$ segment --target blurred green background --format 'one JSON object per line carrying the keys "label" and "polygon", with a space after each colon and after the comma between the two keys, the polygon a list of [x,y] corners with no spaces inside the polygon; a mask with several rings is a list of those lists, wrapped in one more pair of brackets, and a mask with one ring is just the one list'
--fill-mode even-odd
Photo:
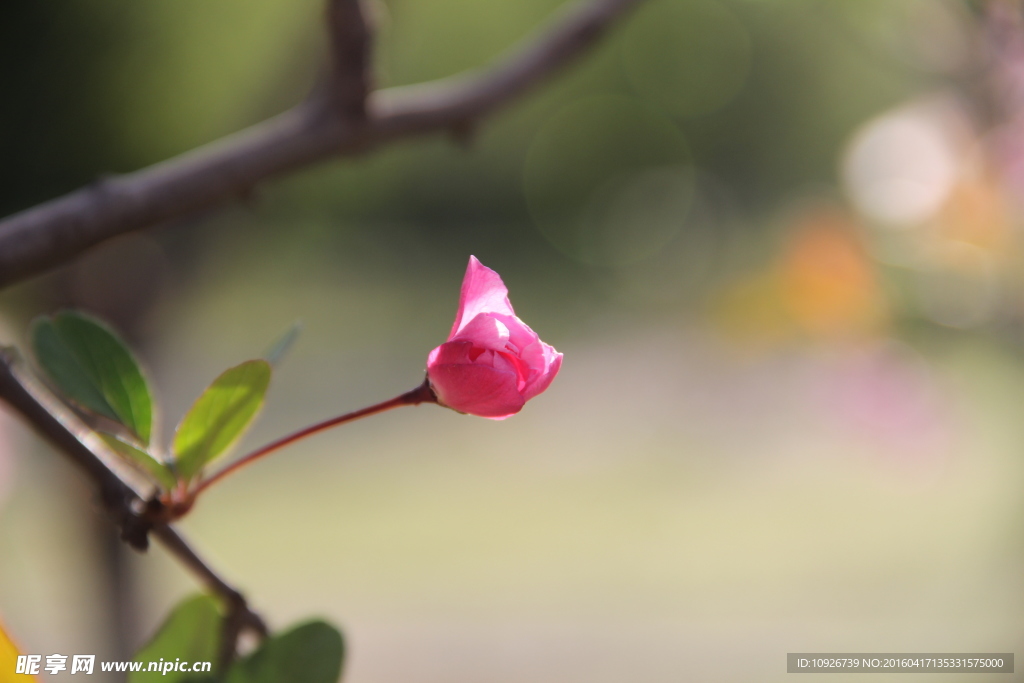
{"label": "blurred green background", "polygon": [[[111,320],[136,346],[159,389],[164,435],[219,370],[256,355],[297,318],[304,333],[274,379],[265,412],[239,452],[311,422],[396,395],[420,383],[427,352],[445,339],[454,315],[460,280],[470,253],[503,275],[519,315],[566,356],[553,388],[511,420],[495,423],[427,406],[386,414],[298,444],[210,491],[182,525],[200,549],[277,627],[320,614],[343,627],[351,645],[346,680],[355,683],[772,681],[785,679],[785,652],[1007,652],[1024,641],[1024,466],[1021,209],[1019,55],[992,39],[1000,27],[1021,28],[991,8],[1016,4],[930,0],[650,0],[577,67],[483,125],[469,148],[435,137],[304,170],[227,209],[108,242],[63,269],[0,293],[0,339],[22,345],[30,318],[61,306],[83,307]],[[129,172],[252,124],[297,102],[315,80],[324,52],[318,0],[71,0],[61,3],[6,3],[0,10],[0,210],[8,214],[111,173]],[[172,603],[196,587],[163,553],[126,557],[110,538],[81,476],[7,414],[0,414],[0,615],[27,652],[119,656],[143,643]],[[377,78],[382,87],[420,82],[484,64],[558,13],[552,1],[389,0],[372,5],[379,33]]]}

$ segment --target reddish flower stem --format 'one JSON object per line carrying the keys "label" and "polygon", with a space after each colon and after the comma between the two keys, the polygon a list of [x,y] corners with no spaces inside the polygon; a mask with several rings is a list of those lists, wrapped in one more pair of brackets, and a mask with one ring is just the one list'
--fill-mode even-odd
{"label": "reddish flower stem", "polygon": [[389,400],[314,424],[272,442],[242,457],[201,482],[193,492],[193,497],[197,496],[215,483],[254,461],[302,439],[342,424],[402,406],[415,405],[426,402],[437,402],[437,398],[427,380],[419,387]]}

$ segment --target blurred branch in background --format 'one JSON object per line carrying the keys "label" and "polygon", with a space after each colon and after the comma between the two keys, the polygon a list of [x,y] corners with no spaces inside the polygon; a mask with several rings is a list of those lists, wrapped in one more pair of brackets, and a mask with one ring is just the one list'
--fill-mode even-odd
{"label": "blurred branch in background", "polygon": [[597,41],[612,22],[643,0],[591,0],[569,12],[538,38],[526,42],[492,68],[457,78],[369,94],[366,60],[370,41],[363,15],[356,0],[336,0],[329,5],[328,16],[334,36],[332,75],[321,91],[277,117],[225,139],[132,174],[102,179],[87,187],[0,221],[0,286],[6,286],[46,270],[113,236],[184,216],[243,196],[261,181],[324,159],[359,153],[402,138],[446,130],[462,137],[474,124],[566,65]]}

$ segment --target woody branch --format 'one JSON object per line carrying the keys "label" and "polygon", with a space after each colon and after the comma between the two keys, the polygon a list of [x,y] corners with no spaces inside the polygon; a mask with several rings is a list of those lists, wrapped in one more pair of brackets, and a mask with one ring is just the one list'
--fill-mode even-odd
{"label": "woody branch", "polygon": [[489,68],[439,81],[371,92],[369,60],[371,35],[358,0],[330,0],[327,15],[333,35],[331,67],[326,82],[307,99],[281,115],[209,145],[130,174],[102,179],[84,188],[0,220],[0,288],[33,276],[67,261],[88,248],[120,234],[194,214],[245,195],[260,182],[326,159],[361,153],[398,140],[435,132],[463,132],[559,70],[591,47],[614,21],[643,0],[590,0],[569,10],[538,36],[525,42]]}

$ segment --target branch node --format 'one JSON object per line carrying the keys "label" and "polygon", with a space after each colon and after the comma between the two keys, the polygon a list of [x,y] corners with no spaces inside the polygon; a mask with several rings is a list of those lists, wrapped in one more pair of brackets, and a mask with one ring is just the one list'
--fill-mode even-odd
{"label": "branch node", "polygon": [[372,86],[371,60],[372,52],[372,34],[363,3],[359,0],[329,0],[326,9],[326,17],[330,43],[331,58],[329,79],[326,90],[329,107],[337,116],[350,121],[365,121],[367,117],[367,98]]}
{"label": "branch node", "polygon": [[453,141],[462,148],[467,149],[471,147],[475,141],[477,130],[477,126],[475,122],[469,119],[466,119],[453,124],[450,130],[450,135]]}

